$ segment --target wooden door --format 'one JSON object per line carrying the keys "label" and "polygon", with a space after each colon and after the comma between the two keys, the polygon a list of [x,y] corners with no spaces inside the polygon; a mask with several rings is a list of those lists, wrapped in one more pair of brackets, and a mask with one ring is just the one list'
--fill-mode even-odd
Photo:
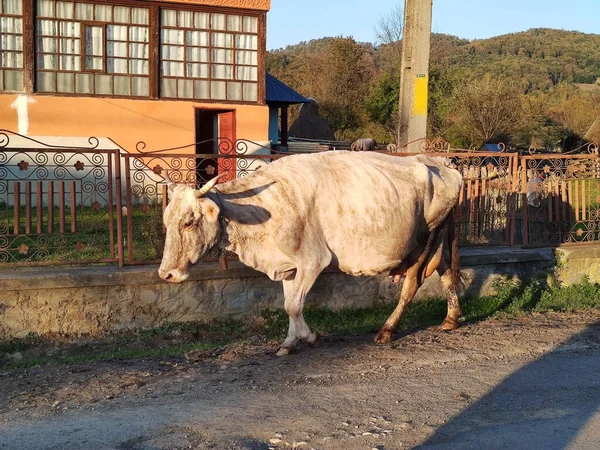
{"label": "wooden door", "polygon": [[[219,135],[219,140],[218,153],[221,155],[236,155],[236,136],[235,111],[228,111],[226,112],[218,113]],[[232,180],[236,178],[237,158],[219,158],[219,174],[226,173],[230,174],[221,180],[223,182]]]}

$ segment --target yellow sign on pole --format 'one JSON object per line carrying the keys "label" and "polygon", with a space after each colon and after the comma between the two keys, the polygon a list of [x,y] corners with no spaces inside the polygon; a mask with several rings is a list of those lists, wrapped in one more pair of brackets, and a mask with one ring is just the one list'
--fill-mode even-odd
{"label": "yellow sign on pole", "polygon": [[418,74],[414,81],[414,94],[413,111],[413,115],[420,116],[427,115],[428,93],[428,76],[423,74]]}

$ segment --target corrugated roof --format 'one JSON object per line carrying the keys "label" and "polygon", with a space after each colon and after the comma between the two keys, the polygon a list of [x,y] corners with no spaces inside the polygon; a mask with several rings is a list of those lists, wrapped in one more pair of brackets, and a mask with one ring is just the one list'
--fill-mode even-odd
{"label": "corrugated roof", "polygon": [[309,100],[267,72],[266,77],[266,99],[267,103],[278,103],[289,104],[308,103]]}

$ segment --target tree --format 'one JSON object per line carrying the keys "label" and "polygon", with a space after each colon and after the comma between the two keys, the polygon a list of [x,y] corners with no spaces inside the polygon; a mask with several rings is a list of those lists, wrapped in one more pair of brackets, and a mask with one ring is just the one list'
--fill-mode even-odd
{"label": "tree", "polygon": [[494,78],[490,75],[486,75],[482,80],[467,83],[463,88],[458,90],[454,98],[457,106],[454,120],[454,124],[460,136],[469,146],[477,147],[485,143],[504,140],[518,132],[522,121],[522,109],[523,95],[520,90],[506,81]]}
{"label": "tree", "polygon": [[396,57],[399,65],[401,57],[402,42],[404,19],[404,11],[403,4],[397,4],[387,15],[380,18],[375,27],[375,33],[378,43],[389,46],[393,49],[394,55]]}

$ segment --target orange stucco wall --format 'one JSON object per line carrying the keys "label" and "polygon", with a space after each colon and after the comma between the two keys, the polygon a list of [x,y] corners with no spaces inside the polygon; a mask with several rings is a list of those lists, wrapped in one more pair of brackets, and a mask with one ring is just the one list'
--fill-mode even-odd
{"label": "orange stucco wall", "polygon": [[[38,136],[109,137],[126,150],[134,153],[137,141],[145,141],[149,150],[188,145],[195,142],[195,108],[235,110],[236,120],[236,138],[257,141],[268,141],[268,123],[269,119],[268,106],[232,105],[200,103],[185,101],[160,101],[73,97],[33,96],[35,103],[28,106],[29,124],[29,135]],[[0,94],[0,128],[5,128],[16,132],[18,128],[17,111],[9,106],[17,98],[17,94]]]}

